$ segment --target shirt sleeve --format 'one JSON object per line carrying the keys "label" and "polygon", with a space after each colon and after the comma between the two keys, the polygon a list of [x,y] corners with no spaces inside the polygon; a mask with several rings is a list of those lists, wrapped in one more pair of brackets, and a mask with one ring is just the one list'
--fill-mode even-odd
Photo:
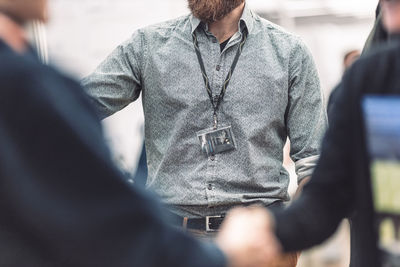
{"label": "shirt sleeve", "polygon": [[348,92],[352,88],[348,88],[346,84],[342,84],[340,90],[338,98],[327,134],[324,139],[321,156],[310,181],[305,187],[299,199],[292,203],[287,210],[275,212],[276,230],[276,234],[282,245],[285,251],[296,251],[308,248],[312,246],[320,243],[333,234],[341,220],[352,212],[354,208],[355,182],[356,175],[353,168],[356,164],[357,158],[354,157],[355,150],[352,145],[354,136],[352,129],[361,129],[361,123],[358,119],[358,124],[355,124],[355,119],[351,117],[358,112],[353,109],[358,105],[348,100],[351,98]]}
{"label": "shirt sleeve", "polygon": [[286,113],[286,125],[289,138],[291,142],[291,156],[296,166],[296,171],[298,178],[298,182],[312,174],[317,162],[320,149],[320,143],[327,127],[327,116],[319,79],[315,64],[309,51],[301,41],[297,41],[292,53],[290,61],[289,101]]}
{"label": "shirt sleeve", "polygon": [[122,109],[138,98],[141,90],[141,69],[144,53],[144,47],[141,33],[137,30],[130,39],[120,45],[96,68],[94,72],[82,80],[82,84],[90,97],[99,115],[103,119]]}

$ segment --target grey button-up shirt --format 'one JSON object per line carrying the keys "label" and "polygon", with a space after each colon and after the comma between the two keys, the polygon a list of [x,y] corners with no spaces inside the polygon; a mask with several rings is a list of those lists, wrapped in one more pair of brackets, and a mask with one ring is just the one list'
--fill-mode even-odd
{"label": "grey button-up shirt", "polygon": [[248,28],[249,35],[218,114],[220,125],[232,125],[238,149],[210,158],[203,154],[196,133],[213,126],[213,110],[207,94],[192,40],[192,32],[196,31],[201,52],[214,95],[219,93],[233,61],[242,35],[242,26],[221,53],[218,41],[198,19],[190,15],[138,30],[130,39],[115,49],[109,56],[83,83],[98,110],[103,117],[111,115],[137,99],[141,92],[145,117],[145,135],[149,172],[147,186],[157,194],[180,215],[192,217],[210,215],[223,212],[230,207],[243,204],[260,203],[267,205],[279,200],[288,201],[289,176],[283,165],[283,147],[287,138],[291,139],[291,156],[296,164],[296,170],[299,180],[311,174],[318,158],[320,142],[327,125],[327,120],[318,75],[310,53],[300,39],[277,26],[257,16],[246,7],[239,24]]}

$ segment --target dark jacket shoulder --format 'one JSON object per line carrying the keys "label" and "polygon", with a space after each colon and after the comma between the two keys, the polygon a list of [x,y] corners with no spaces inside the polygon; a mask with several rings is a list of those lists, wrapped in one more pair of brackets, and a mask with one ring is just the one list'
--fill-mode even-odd
{"label": "dark jacket shoulder", "polygon": [[385,94],[398,93],[399,84],[400,78],[398,74],[400,70],[400,42],[394,41],[376,49],[359,59],[346,74],[343,81],[349,84],[353,88],[357,88],[358,94]]}

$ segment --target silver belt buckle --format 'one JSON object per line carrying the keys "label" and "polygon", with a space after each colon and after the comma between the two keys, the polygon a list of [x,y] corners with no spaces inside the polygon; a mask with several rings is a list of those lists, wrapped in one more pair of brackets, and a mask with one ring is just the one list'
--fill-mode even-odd
{"label": "silver belt buckle", "polygon": [[223,216],[222,215],[219,215],[215,216],[206,216],[206,232],[216,232],[219,230],[211,229],[210,228],[210,219],[215,218],[223,218]]}

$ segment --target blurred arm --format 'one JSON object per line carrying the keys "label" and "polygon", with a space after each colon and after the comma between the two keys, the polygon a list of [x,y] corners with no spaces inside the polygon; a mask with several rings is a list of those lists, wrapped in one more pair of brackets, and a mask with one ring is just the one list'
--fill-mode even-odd
{"label": "blurred arm", "polygon": [[357,104],[351,102],[352,97],[347,92],[353,88],[348,88],[344,80],[337,103],[332,117],[331,124],[323,143],[321,157],[311,180],[304,188],[303,192],[298,200],[294,201],[287,210],[275,213],[276,227],[276,234],[282,245],[285,251],[294,251],[304,249],[317,244],[321,242],[331,235],[336,229],[341,220],[352,210],[354,198],[354,177],[352,173],[352,165],[356,159],[352,158],[352,130],[355,125],[352,121],[353,108]]}
{"label": "blurred arm", "polygon": [[2,83],[0,94],[0,210],[2,217],[0,224],[0,262],[5,265],[28,266],[83,266],[193,266],[200,267],[207,266],[220,267],[225,266],[225,256],[216,246],[201,243],[166,225],[162,216],[164,212],[156,201],[146,193],[127,184],[125,179],[112,162],[109,151],[104,142],[100,123],[88,100],[82,93],[82,88],[72,81],[61,76],[54,71],[37,64],[31,66],[23,62],[17,68],[14,57],[6,67],[10,71],[5,73],[4,64],[0,64],[0,79]]}

